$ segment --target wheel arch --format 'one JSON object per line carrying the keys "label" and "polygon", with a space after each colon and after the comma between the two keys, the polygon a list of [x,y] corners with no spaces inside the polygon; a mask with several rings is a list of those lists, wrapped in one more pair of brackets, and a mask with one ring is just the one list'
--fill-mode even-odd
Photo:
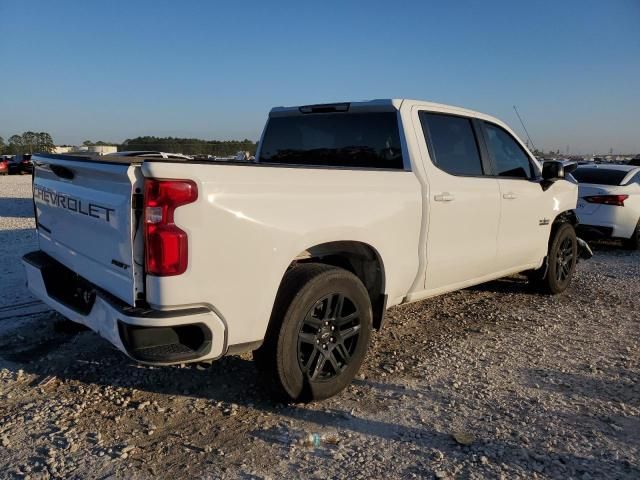
{"label": "wheel arch", "polygon": [[[378,250],[369,244],[360,241],[343,240],[321,243],[308,247],[293,258],[286,271],[302,263],[317,263],[339,267],[351,272],[361,280],[368,292],[372,307],[373,319],[373,325],[377,330],[381,329],[384,322],[384,314],[386,310],[387,297],[385,293],[386,278],[383,260]],[[279,284],[279,290],[285,278],[284,274]]]}
{"label": "wheel arch", "polygon": [[560,223],[571,223],[575,227],[579,223],[577,215],[574,209],[569,209],[558,214],[553,221],[553,225]]}
{"label": "wheel arch", "polygon": [[574,228],[578,225],[579,221],[576,213],[574,209],[570,209],[562,212],[557,215],[554,219],[551,226],[549,233],[549,240],[548,238],[549,245],[553,238],[554,233],[560,225],[567,223],[571,224]]}

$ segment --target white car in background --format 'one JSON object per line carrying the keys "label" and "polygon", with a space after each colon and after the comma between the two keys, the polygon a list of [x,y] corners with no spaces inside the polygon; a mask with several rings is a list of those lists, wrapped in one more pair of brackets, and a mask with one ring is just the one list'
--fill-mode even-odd
{"label": "white car in background", "polygon": [[625,165],[593,165],[591,166],[580,166],[571,174],[579,183],[579,198],[576,212],[580,223],[579,228],[585,236],[604,238],[622,239],[625,246],[631,249],[640,249],[640,167]]}

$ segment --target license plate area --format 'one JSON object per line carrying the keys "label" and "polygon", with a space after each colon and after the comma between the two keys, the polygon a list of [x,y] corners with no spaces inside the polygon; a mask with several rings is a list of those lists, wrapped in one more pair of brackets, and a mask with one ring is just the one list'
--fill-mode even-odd
{"label": "license plate area", "polygon": [[96,298],[96,289],[92,284],[53,259],[50,259],[41,271],[46,290],[49,296],[59,302],[71,309],[83,315],[88,315],[92,308]]}

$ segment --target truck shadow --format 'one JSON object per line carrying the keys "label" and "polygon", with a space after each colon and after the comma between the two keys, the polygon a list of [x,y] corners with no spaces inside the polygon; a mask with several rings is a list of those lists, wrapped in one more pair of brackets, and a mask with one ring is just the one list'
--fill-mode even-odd
{"label": "truck shadow", "polygon": [[600,240],[591,240],[588,242],[590,246],[594,252],[594,256],[596,256],[600,253],[604,253],[613,254],[619,256],[631,256],[636,255],[640,253],[640,251],[636,250],[630,250],[624,246],[621,240],[615,240],[604,239]]}
{"label": "truck shadow", "polygon": [[34,217],[34,208],[32,199],[28,198],[16,198],[0,197],[0,217],[15,218],[30,218]]}
{"label": "truck shadow", "polygon": [[[534,385],[539,389],[565,396],[568,400],[572,400],[583,403],[592,400],[618,406],[622,404],[637,405],[640,398],[640,375],[632,368],[625,368],[621,370],[608,369],[604,371],[597,370],[595,374],[573,372],[551,371],[547,369],[526,369],[525,374],[526,384]],[[640,442],[640,423],[637,432]],[[621,371],[625,372],[623,377]]]}
{"label": "truck shadow", "polygon": [[[113,392],[121,389],[131,394],[130,416],[141,416],[135,410],[144,403],[157,400],[176,408],[183,408],[190,421],[184,424],[223,425],[241,438],[251,437],[266,443],[283,457],[309,432],[333,429],[343,437],[343,451],[353,448],[345,435],[365,435],[375,439],[372,449],[391,448],[399,453],[417,456],[419,460],[404,468],[402,476],[431,476],[439,466],[433,457],[441,455],[467,465],[469,456],[495,452],[490,461],[503,464],[524,475],[532,475],[534,471],[551,476],[578,476],[585,472],[604,476],[610,471],[630,477],[640,474],[640,469],[623,459],[581,456],[567,451],[549,448],[543,436],[525,446],[516,438],[495,438],[492,425],[484,423],[482,410],[459,421],[477,437],[471,446],[460,446],[443,427],[418,421],[415,412],[404,410],[405,396],[446,412],[452,399],[447,386],[441,385],[427,386],[416,378],[410,387],[379,379],[358,380],[339,397],[312,406],[288,405],[271,400],[269,389],[263,385],[252,361],[245,357],[234,356],[222,358],[206,368],[199,366],[152,367],[135,364],[94,334],[58,321],[59,317],[51,313],[18,327],[9,335],[0,336],[0,366],[16,373],[21,370],[28,375],[29,383],[22,388],[33,389],[32,399],[44,395],[74,396],[79,388]],[[220,406],[219,410],[202,413],[192,407],[197,400]],[[330,462],[337,449],[331,445],[323,445],[322,450],[313,452]],[[354,402],[357,394],[365,392],[369,406]],[[607,393],[609,385],[591,385],[584,388]],[[121,415],[123,406],[111,405],[111,413]],[[239,413],[233,417],[225,412],[235,404]],[[565,420],[578,423],[584,421],[583,414]],[[265,413],[271,420],[265,424],[256,420]],[[376,352],[372,352],[367,363],[376,363]],[[184,437],[183,425],[173,425]],[[379,415],[382,411],[395,412],[395,416]],[[559,471],[544,470],[553,463]],[[352,406],[358,406],[358,413],[352,414]],[[566,378],[567,383],[582,381]],[[221,443],[220,448],[227,448],[227,443]],[[531,459],[550,459],[544,462]]]}

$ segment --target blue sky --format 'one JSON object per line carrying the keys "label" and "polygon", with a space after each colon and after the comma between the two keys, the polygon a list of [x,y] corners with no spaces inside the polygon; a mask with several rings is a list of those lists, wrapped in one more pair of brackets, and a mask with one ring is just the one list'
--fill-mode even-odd
{"label": "blue sky", "polygon": [[511,106],[517,104],[536,145],[575,152],[640,151],[640,0],[491,1],[328,1],[317,2],[112,0],[108,2],[80,1],[0,0],[1,33],[0,38],[0,137],[28,130],[49,131],[57,143],[78,143],[85,139],[119,141],[140,135],[192,136],[209,139],[258,138],[271,106],[394,97],[417,98],[464,106],[497,116],[522,132]]}

